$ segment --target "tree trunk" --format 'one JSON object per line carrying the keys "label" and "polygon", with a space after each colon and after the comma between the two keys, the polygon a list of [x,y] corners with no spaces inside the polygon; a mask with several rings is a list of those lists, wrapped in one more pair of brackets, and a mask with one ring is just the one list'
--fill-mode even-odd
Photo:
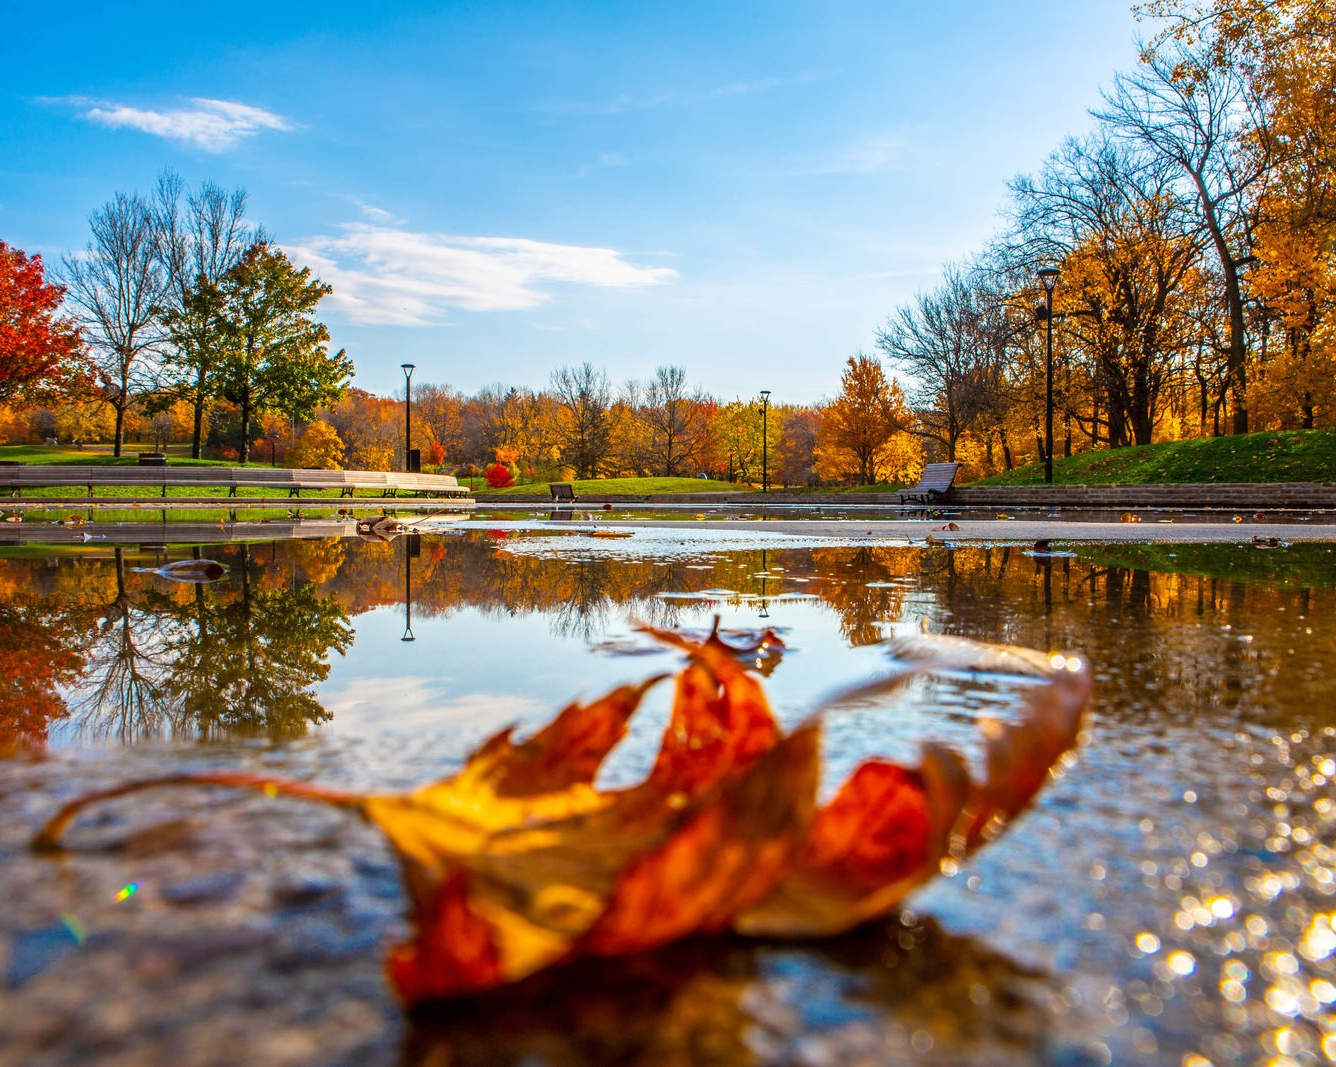
{"label": "tree trunk", "polygon": [[241,426],[241,440],[239,446],[239,463],[244,466],[248,461],[250,437],[249,431],[251,414],[251,409],[249,389],[244,389],[242,395],[242,399],[240,412]]}
{"label": "tree trunk", "polygon": [[203,418],[205,402],[205,390],[204,385],[205,375],[202,369],[197,380],[193,402],[192,458],[198,459],[202,457]]}
{"label": "tree trunk", "polygon": [[1229,344],[1226,366],[1228,386],[1234,404],[1232,433],[1239,434],[1248,433],[1245,323],[1238,262],[1232,255],[1217,216],[1215,204],[1208,195],[1203,175],[1195,172],[1190,172],[1201,202],[1205,222],[1222,269],[1229,320]]}

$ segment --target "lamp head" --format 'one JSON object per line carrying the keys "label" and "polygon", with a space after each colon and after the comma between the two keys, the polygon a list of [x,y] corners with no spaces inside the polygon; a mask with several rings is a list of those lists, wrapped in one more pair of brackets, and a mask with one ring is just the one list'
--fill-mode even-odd
{"label": "lamp head", "polygon": [[1045,291],[1051,294],[1062,273],[1058,268],[1052,267],[1042,267],[1037,272],[1038,277]]}
{"label": "lamp head", "polygon": [[771,390],[766,389],[759,391],[759,394],[762,399],[763,403],[768,404],[768,399],[771,394]]}
{"label": "lamp head", "polygon": [[406,378],[411,379],[412,372],[415,368],[415,364],[406,362],[401,364],[401,367],[405,374]]}

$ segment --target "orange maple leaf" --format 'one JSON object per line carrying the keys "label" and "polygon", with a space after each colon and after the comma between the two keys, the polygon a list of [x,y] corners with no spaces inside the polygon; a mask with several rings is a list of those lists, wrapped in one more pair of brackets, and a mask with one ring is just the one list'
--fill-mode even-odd
{"label": "orange maple leaf", "polygon": [[482,745],[455,776],[406,794],[360,796],[256,776],[220,774],[178,775],[95,793],[64,806],[34,839],[38,847],[54,847],[73,816],[89,803],[164,784],[208,784],[262,788],[357,809],[387,835],[401,860],[416,935],[388,954],[389,979],[407,1004],[494,988],[583,956],[611,956],[647,950],[690,934],[731,930],[755,936],[809,936],[835,933],[888,912],[912,889],[992,836],[1027,804],[1079,735],[1081,712],[1091,693],[1090,672],[1076,660],[955,639],[921,638],[891,642],[902,669],[839,699],[875,697],[926,671],[973,670],[1023,674],[1034,682],[1018,721],[984,723],[985,769],[977,782],[953,750],[928,743],[916,768],[873,759],[861,764],[826,805],[818,805],[822,708],[786,735],[778,728],[759,682],[715,632],[702,641],[646,627],[645,632],[687,654],[657,758],[644,781],[627,789],[599,790],[594,778],[648,691],[663,675],[566,708],[545,729],[519,744],[506,729]]}

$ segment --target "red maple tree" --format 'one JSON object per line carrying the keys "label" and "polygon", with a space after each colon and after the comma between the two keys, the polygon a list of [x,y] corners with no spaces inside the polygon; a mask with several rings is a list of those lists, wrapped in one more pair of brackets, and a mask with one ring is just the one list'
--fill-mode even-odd
{"label": "red maple tree", "polygon": [[80,347],[79,331],[72,319],[58,315],[65,290],[63,286],[45,281],[41,255],[30,256],[0,239],[0,403],[8,402],[33,387],[57,387],[78,375],[76,357]]}

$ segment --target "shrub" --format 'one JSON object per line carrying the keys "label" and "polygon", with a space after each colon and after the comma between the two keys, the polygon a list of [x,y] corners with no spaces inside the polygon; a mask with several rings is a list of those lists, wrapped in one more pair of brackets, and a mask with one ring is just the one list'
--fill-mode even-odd
{"label": "shrub", "polygon": [[495,489],[506,488],[514,485],[514,475],[507,467],[500,463],[495,463],[485,469],[484,476],[488,486]]}

